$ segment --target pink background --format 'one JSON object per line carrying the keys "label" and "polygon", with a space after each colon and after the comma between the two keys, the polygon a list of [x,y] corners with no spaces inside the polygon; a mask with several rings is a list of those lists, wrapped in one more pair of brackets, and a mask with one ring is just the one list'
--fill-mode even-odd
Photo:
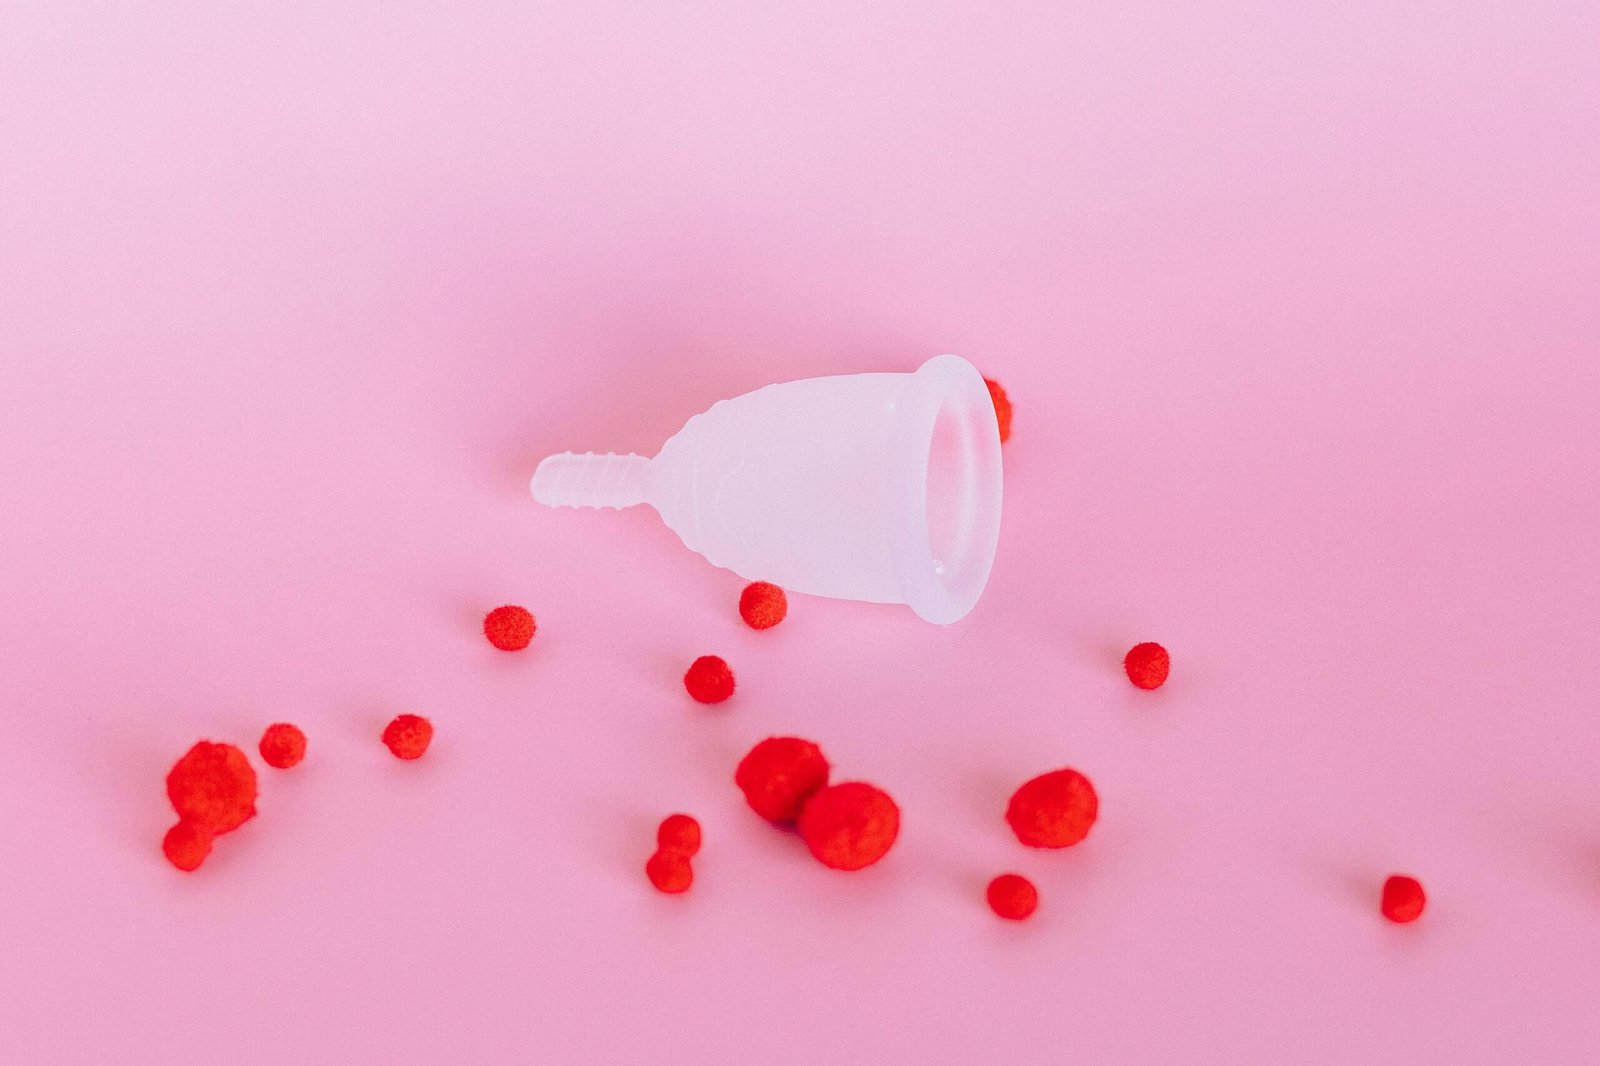
{"label": "pink background", "polygon": [[[1600,386],[1600,16],[1592,3],[804,4],[102,4],[40,0],[0,10],[0,1062],[1592,1062],[1600,1049],[1600,729],[1596,729]],[[537,457],[566,447],[647,451],[710,402],[780,378],[911,367],[950,350],[1003,380],[1017,402],[1001,548],[988,594],[963,624],[935,629],[903,610],[796,597],[788,623],[758,635],[736,619],[738,580],[685,551],[652,515],[541,510],[524,488]],[[742,808],[730,772],[745,747],[774,731],[817,737],[842,775],[882,783],[905,808],[903,840],[885,863],[855,877],[830,873]],[[303,768],[264,774],[260,814],[187,878],[161,860],[167,765],[201,735],[252,745],[265,723],[290,718],[312,737]],[[1023,850],[999,818],[1021,779],[1065,764],[1094,777],[1104,814],[1086,845],[1058,854]],[[708,836],[691,895],[663,898],[641,876],[655,820],[675,808],[697,813]],[[1004,925],[981,902],[986,878],[1011,868],[1037,879],[1045,902],[1032,923]],[[542,626],[529,654],[495,653],[476,631],[483,611],[506,600],[529,604]],[[690,704],[677,679],[702,652],[725,654],[742,686],[721,710]],[[1417,873],[1432,894],[1423,922],[1395,928],[1376,915],[1377,886],[1394,869]],[[375,739],[400,710],[429,714],[440,732],[425,761],[401,765]],[[1152,637],[1174,649],[1174,680],[1148,695],[1120,678],[1120,651]]]}

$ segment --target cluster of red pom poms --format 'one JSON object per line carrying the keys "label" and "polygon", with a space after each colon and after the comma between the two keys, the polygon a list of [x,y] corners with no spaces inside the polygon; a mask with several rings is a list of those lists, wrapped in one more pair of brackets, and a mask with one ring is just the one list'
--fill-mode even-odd
{"label": "cluster of red pom poms", "polygon": [[[795,737],[771,737],[756,744],[735,767],[734,780],[752,810],[770,823],[794,826],[811,854],[826,867],[847,871],[861,870],[883,859],[899,837],[900,808],[884,790],[860,780],[829,784],[831,767],[816,742]],[[256,814],[257,778],[243,752],[233,745],[201,740],[174,765],[167,778],[167,793],[180,820],[164,836],[163,851],[174,866],[195,871],[210,854],[216,837],[236,829]],[[1061,768],[1023,782],[1010,799],[1004,817],[1019,841],[1030,848],[1059,849],[1084,841],[1098,818],[1099,799],[1089,778],[1073,768]],[[644,867],[651,884],[665,894],[685,893],[693,883],[692,857],[700,850],[702,835],[698,821],[687,814],[672,814],[658,826],[657,847]],[[537,631],[535,618],[525,607],[504,604],[485,615],[482,630],[491,645],[506,652],[527,649]],[[1013,921],[1029,918],[1040,904],[1036,885],[1020,874],[1005,872],[988,883],[985,898],[996,915]],[[724,659],[710,654],[696,659],[683,676],[689,696],[704,704],[722,703],[735,693],[735,675]],[[767,630],[783,621],[789,608],[784,590],[760,580],[747,585],[739,599],[739,615],[752,630]],[[1150,691],[1164,685],[1170,673],[1170,654],[1157,642],[1143,642],[1130,648],[1122,664],[1131,684]],[[399,760],[416,760],[427,751],[434,733],[430,720],[403,713],[386,725],[381,740]],[[265,764],[281,770],[301,763],[308,745],[303,731],[288,722],[269,725],[257,746]],[[1416,878],[1394,874],[1383,884],[1380,912],[1396,924],[1417,920],[1426,905],[1425,893]],[[1009,440],[1013,407],[998,381],[984,379],[994,405],[1000,441]]]}

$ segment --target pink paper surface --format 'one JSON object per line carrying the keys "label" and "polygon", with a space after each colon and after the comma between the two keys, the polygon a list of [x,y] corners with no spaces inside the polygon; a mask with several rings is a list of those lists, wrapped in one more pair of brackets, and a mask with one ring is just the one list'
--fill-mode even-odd
{"label": "pink paper surface", "polygon": [[[1600,1056],[1600,536],[1600,11],[1591,3],[641,4],[102,4],[38,0],[0,7],[0,1048],[3,1063],[1582,1063]],[[648,451],[711,402],[781,378],[912,367],[944,350],[970,357],[1016,399],[1001,547],[989,591],[968,620],[936,629],[902,609],[794,597],[788,622],[759,634],[737,620],[738,579],[687,552],[650,512],[549,512],[525,491],[536,459],[563,448]],[[745,748],[774,732],[817,738],[842,777],[878,782],[904,807],[902,841],[879,867],[841,876],[745,810],[730,777]],[[262,772],[260,813],[189,877],[162,861],[165,770],[198,737],[253,743],[281,718],[311,737],[300,769]],[[1000,817],[1017,783],[1063,765],[1094,778],[1103,816],[1085,844],[1058,854],[1022,849]],[[658,818],[679,809],[700,817],[707,841],[687,897],[654,894],[641,872]],[[982,903],[986,879],[1012,869],[1036,880],[1044,902],[1029,924],[1004,925]],[[541,627],[527,654],[497,653],[477,631],[483,612],[507,600],[531,607]],[[692,704],[679,677],[700,653],[726,656],[741,687],[720,709]],[[439,733],[421,763],[400,764],[376,740],[399,711],[430,715]],[[1173,649],[1172,682],[1145,694],[1120,676],[1120,653],[1147,638]],[[1377,915],[1381,880],[1397,870],[1423,879],[1431,905],[1414,927]]]}

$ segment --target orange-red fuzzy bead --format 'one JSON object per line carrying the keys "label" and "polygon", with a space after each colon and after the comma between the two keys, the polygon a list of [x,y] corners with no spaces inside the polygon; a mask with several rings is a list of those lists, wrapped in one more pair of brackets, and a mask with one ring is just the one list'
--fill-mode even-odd
{"label": "orange-red fuzzy bead", "polygon": [[1012,795],[1005,818],[1021,842],[1027,846],[1041,848],[1060,848],[1078,843],[1088,834],[1097,817],[1098,801],[1093,786],[1085,776],[1073,769],[1062,769],[1037,776],[1024,784]]}
{"label": "orange-red fuzzy bead", "polygon": [[726,662],[718,656],[702,656],[692,663],[684,677],[684,684],[690,695],[699,702],[709,704],[725,701],[733,694],[735,686],[734,675]]}
{"label": "orange-red fuzzy bead", "polygon": [[209,828],[185,818],[170,828],[163,839],[163,852],[172,865],[185,872],[192,872],[200,866],[212,850],[213,834]]}
{"label": "orange-red fuzzy bead", "polygon": [[741,594],[739,607],[741,616],[745,623],[755,630],[764,630],[775,626],[785,618],[787,610],[787,599],[784,590],[768,582],[754,582],[747,586]]}
{"label": "orange-red fuzzy bead", "polygon": [[995,877],[988,885],[986,895],[988,903],[995,914],[1006,919],[1019,921],[1030,917],[1038,906],[1038,895],[1036,887],[1026,878],[1014,873],[1007,873]]}
{"label": "orange-red fuzzy bead", "polygon": [[491,644],[500,650],[513,651],[527,648],[536,632],[536,622],[534,616],[524,607],[513,605],[503,605],[488,613],[483,622],[484,633]]}
{"label": "orange-red fuzzy bead", "polygon": [[1006,442],[1010,435],[1012,416],[1012,406],[1003,388],[997,381],[985,378],[985,383],[988,388],[995,409],[999,430],[1000,439],[1002,443]]}
{"label": "orange-red fuzzy bead", "polygon": [[291,723],[275,723],[266,729],[259,743],[259,751],[264,761],[270,766],[280,769],[292,768],[304,759],[307,743],[304,733]]}
{"label": "orange-red fuzzy bead", "polygon": [[177,761],[167,776],[166,786],[169,799],[179,816],[217,834],[235,829],[256,814],[257,782],[256,774],[242,751],[234,745],[201,740]]}
{"label": "orange-red fuzzy bead", "polygon": [[798,818],[807,800],[827,784],[830,768],[819,747],[811,741],[792,737],[771,737],[760,742],[740,761],[735,774],[735,781],[752,809],[762,817],[774,822],[791,822]]}
{"label": "orange-red fuzzy bead", "polygon": [[1402,875],[1393,875],[1388,878],[1383,887],[1381,901],[1381,911],[1391,922],[1408,923],[1419,918],[1425,908],[1426,898],[1422,885],[1413,877]]}
{"label": "orange-red fuzzy bead", "polygon": [[383,742],[396,757],[405,760],[418,759],[425,753],[433,736],[433,727],[428,719],[412,714],[402,714],[393,719],[386,727],[382,735]]}
{"label": "orange-red fuzzy bead", "polygon": [[875,786],[862,782],[845,782],[821,789],[807,800],[798,822],[800,834],[814,857],[830,868],[848,871],[858,870],[879,861],[892,848],[899,831],[899,809],[890,796]]}
{"label": "orange-red fuzzy bead", "polygon": [[654,887],[663,893],[672,894],[681,893],[689,889],[693,880],[693,872],[689,859],[681,853],[662,850],[655,853],[647,862],[645,868],[647,876]]}
{"label": "orange-red fuzzy bead", "polygon": [[686,814],[678,813],[670,815],[662,821],[658,829],[657,837],[659,850],[678,854],[688,858],[696,854],[701,846],[702,834],[700,825],[696,819]]}
{"label": "orange-red fuzzy bead", "polygon": [[1167,680],[1170,668],[1170,656],[1166,649],[1158,643],[1145,642],[1134,646],[1126,655],[1124,661],[1125,670],[1131,682],[1139,688],[1149,690],[1158,688]]}

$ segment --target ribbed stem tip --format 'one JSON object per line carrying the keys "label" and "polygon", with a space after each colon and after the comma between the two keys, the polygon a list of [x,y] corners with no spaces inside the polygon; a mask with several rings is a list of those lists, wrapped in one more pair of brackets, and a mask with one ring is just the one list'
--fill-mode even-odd
{"label": "ribbed stem tip", "polygon": [[623,508],[646,502],[650,459],[636,454],[605,454],[568,452],[546,457],[538,466],[531,482],[531,493],[539,503],[554,507]]}

